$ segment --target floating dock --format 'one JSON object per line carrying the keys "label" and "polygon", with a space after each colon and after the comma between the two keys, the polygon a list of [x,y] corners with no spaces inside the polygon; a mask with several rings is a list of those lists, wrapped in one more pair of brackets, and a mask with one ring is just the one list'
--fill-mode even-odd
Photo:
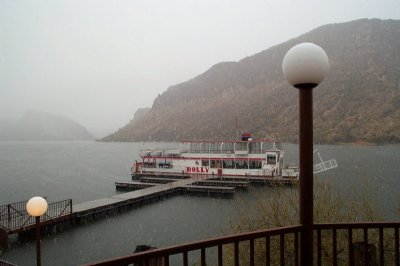
{"label": "floating dock", "polygon": [[[201,176],[196,176],[165,184],[159,184],[139,183],[143,186],[147,186],[147,188],[120,194],[100,199],[82,203],[72,204],[72,200],[65,200],[48,204],[48,209],[45,215],[41,216],[41,226],[50,226],[62,223],[67,221],[73,224],[77,223],[100,216],[126,210],[146,203],[152,201],[164,198],[169,197],[175,193],[181,193],[186,185],[190,185],[205,178]],[[35,219],[27,213],[26,208],[27,201],[24,201],[0,206],[0,231],[8,235],[30,231],[35,228]],[[215,193],[216,189],[208,191],[208,193]]]}
{"label": "floating dock", "polygon": [[184,179],[191,178],[191,175],[187,174],[176,174],[178,173],[171,174],[167,173],[163,174],[159,173],[132,173],[131,175],[133,180],[138,180],[145,177],[163,179],[161,178],[169,179],[173,178],[174,179]]}
{"label": "floating dock", "polygon": [[174,182],[179,180],[181,179],[173,178],[169,178],[161,177],[163,178],[151,177],[142,177],[138,180],[140,180],[140,182],[153,183],[162,183],[162,184]]}
{"label": "floating dock", "polygon": [[73,205],[73,212],[76,220],[102,213],[112,212],[125,209],[132,208],[138,205],[141,205],[147,202],[171,196],[175,193],[179,193],[181,188],[203,179],[205,178],[201,176],[196,176],[194,177],[188,178],[165,184],[164,184],[133,182],[119,182],[115,184],[121,187],[129,188],[129,186],[136,187],[143,186],[147,186],[146,188],[116,195],[110,197]]}
{"label": "floating dock", "polygon": [[[247,189],[250,183],[263,184],[276,184],[291,185],[296,183],[298,179],[276,178],[269,179],[258,177],[212,177],[204,175],[176,175],[172,176],[162,175],[149,175],[135,176],[136,181],[120,182],[115,183],[117,190],[128,190],[129,192],[119,194],[87,202],[72,204],[72,200],[67,200],[51,203],[46,214],[41,217],[41,226],[48,227],[67,222],[72,224],[85,222],[91,220],[111,214],[125,211],[132,208],[138,207],[144,204],[173,196],[179,194],[214,196],[232,196],[238,189],[242,190]],[[0,206],[0,233],[9,235],[31,231],[35,228],[35,219],[27,214],[26,207],[26,201]]]}
{"label": "floating dock", "polygon": [[248,182],[252,184],[265,185],[285,185],[285,186],[289,185],[294,185],[298,183],[298,179],[296,178],[285,178],[279,177],[269,178],[253,176],[242,177],[230,176],[222,176],[220,177],[212,177],[207,180],[213,180],[225,182]]}
{"label": "floating dock", "polygon": [[249,187],[250,183],[246,181],[230,181],[212,180],[206,180],[202,181],[199,181],[194,183],[194,185],[207,186],[227,187],[233,187],[236,189],[246,190]]}
{"label": "floating dock", "polygon": [[[228,186],[218,181],[214,183],[213,181],[208,182],[202,181],[204,182],[195,182],[192,184],[182,186],[178,186],[171,192],[187,194],[199,194],[213,196],[232,196],[235,191],[235,186]],[[131,190],[129,191],[135,190],[142,189],[159,185],[160,184],[154,183],[146,183],[130,181],[131,182],[116,182],[115,184],[117,190]],[[244,183],[236,186],[241,188],[245,187]],[[238,182],[234,182],[235,184]]]}

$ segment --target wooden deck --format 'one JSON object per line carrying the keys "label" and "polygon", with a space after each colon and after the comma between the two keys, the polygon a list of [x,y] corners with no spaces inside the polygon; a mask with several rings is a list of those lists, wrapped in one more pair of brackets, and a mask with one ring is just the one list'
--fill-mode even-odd
{"label": "wooden deck", "polygon": [[[146,202],[169,196],[174,192],[178,192],[183,187],[204,179],[206,177],[200,176],[194,176],[194,177],[183,179],[173,182],[165,184],[154,184],[142,183],[144,184],[153,186],[142,189],[116,195],[92,201],[76,204],[73,205],[73,211],[75,218],[80,218],[102,212],[112,211],[110,210],[126,207],[132,207],[138,204],[142,204]],[[125,182],[128,184],[133,184],[137,185],[141,182]]]}
{"label": "wooden deck", "polygon": [[285,178],[279,177],[269,178],[254,176],[241,177],[231,176],[223,176],[219,177],[213,177],[208,180],[222,181],[226,181],[245,182],[249,182],[255,184],[261,184],[274,185],[272,184],[281,185],[293,185],[298,183],[298,179],[294,178]]}
{"label": "wooden deck", "polygon": [[130,190],[128,191],[143,189],[159,185],[159,183],[138,182],[136,181],[129,181],[127,182],[115,182],[116,189],[119,190]]}
{"label": "wooden deck", "polygon": [[181,179],[173,178],[169,178],[161,177],[163,178],[151,177],[142,177],[138,180],[140,180],[140,182],[151,183],[164,183],[162,184],[173,182],[180,180]]}
{"label": "wooden deck", "polygon": [[[164,184],[156,183],[136,182],[132,181],[128,182],[119,182],[115,185],[129,189],[137,189],[137,190],[91,201],[76,204],[72,204],[72,200],[49,203],[49,207],[45,215],[41,216],[41,226],[57,224],[65,221],[69,221],[73,223],[78,222],[85,218],[91,217],[92,218],[100,214],[107,214],[135,207],[153,201],[169,197],[177,193],[198,193],[210,195],[232,195],[235,187],[207,186],[193,185],[204,180],[206,176],[197,175],[189,178],[169,180],[167,181],[174,181]],[[35,219],[28,214],[26,210],[26,201],[0,206],[0,229],[6,231],[8,235],[33,230],[35,227]],[[149,179],[145,181],[156,181],[153,179]]]}
{"label": "wooden deck", "polygon": [[[211,178],[207,175],[179,176],[180,177],[146,175],[138,178],[138,181],[120,182],[115,183],[117,188],[131,191],[87,202],[72,204],[72,200],[67,200],[49,204],[49,208],[45,215],[41,217],[41,225],[52,225],[66,221],[73,223],[79,223],[83,220],[95,218],[99,216],[122,211],[132,208],[154,201],[166,198],[178,194],[197,194],[209,196],[232,196],[236,189],[247,189],[250,183],[276,184],[294,184],[297,180],[273,178],[269,179],[258,177],[217,177]],[[6,231],[9,235],[34,229],[35,225],[34,218],[28,215],[25,208],[26,201],[17,203],[9,204],[0,207],[0,229]]]}
{"label": "wooden deck", "polygon": [[195,185],[206,186],[228,187],[233,187],[237,189],[241,189],[243,190],[247,189],[250,184],[249,182],[243,181],[229,181],[211,180],[202,180],[204,181],[199,181],[194,183]]}

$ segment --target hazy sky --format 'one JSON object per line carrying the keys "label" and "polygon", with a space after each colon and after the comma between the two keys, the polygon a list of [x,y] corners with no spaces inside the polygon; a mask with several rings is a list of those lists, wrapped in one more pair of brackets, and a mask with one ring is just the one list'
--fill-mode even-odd
{"label": "hazy sky", "polygon": [[400,19],[400,0],[349,0],[321,1],[277,0],[272,1],[244,0],[240,1],[230,0],[162,0],[156,1],[150,0],[110,1],[94,0],[36,1],[0,0],[0,117],[20,117],[26,109],[37,109],[69,117],[81,123],[99,138],[123,126],[132,118],[137,108],[151,106],[155,97],[170,86],[187,80],[200,74],[216,63],[223,61],[236,61],[297,36],[324,24],[347,21],[363,18]]}

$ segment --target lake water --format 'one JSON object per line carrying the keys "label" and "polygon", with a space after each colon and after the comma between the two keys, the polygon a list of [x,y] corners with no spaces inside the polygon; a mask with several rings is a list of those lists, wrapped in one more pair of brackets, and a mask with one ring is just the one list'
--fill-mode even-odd
{"label": "lake water", "polygon": [[[102,219],[42,238],[42,265],[76,265],[111,257],[129,254],[134,250],[136,245],[147,244],[160,247],[222,235],[229,231],[229,220],[235,218],[237,206],[243,201],[252,202],[255,192],[267,193],[274,188],[255,188],[250,192],[237,192],[232,199],[177,196],[117,215]],[[116,194],[114,181],[130,181],[130,169],[133,161],[139,159],[138,154],[139,149],[153,147],[153,143],[112,143],[90,142],[0,142],[0,205],[25,200],[38,195],[46,196],[50,202],[72,198],[74,203],[84,202]],[[340,189],[354,188],[361,182],[368,183],[378,203],[384,211],[387,219],[391,219],[397,215],[399,205],[400,145],[372,146],[319,145],[318,148],[324,159],[336,158],[339,167],[319,175],[319,178],[329,180]],[[11,247],[0,258],[21,265],[35,265],[35,242],[31,240],[19,243],[14,236],[11,240]],[[298,145],[286,144],[284,148],[287,163],[298,161]],[[176,148],[179,144],[171,143],[157,143],[157,147]]]}

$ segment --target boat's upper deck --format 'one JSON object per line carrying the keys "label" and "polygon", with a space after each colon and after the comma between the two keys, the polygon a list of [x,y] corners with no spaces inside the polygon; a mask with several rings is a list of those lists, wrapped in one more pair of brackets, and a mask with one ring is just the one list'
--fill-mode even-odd
{"label": "boat's upper deck", "polygon": [[247,154],[263,154],[269,151],[273,151],[281,149],[279,144],[272,140],[266,139],[260,139],[262,140],[257,140],[241,141],[243,140],[231,141],[185,141],[181,142],[180,151],[183,153],[218,153],[226,154],[224,153],[238,154],[242,153]]}
{"label": "boat's upper deck", "polygon": [[203,141],[182,141],[179,149],[175,150],[145,150],[141,152],[141,155],[145,157],[180,157],[184,155],[197,154],[222,154],[230,156],[231,154],[239,156],[254,155],[258,154],[261,155],[265,155],[266,152],[280,152],[281,148],[281,145],[273,140],[267,139],[261,139],[259,140],[250,140],[244,141],[240,140],[236,141],[207,140]]}

